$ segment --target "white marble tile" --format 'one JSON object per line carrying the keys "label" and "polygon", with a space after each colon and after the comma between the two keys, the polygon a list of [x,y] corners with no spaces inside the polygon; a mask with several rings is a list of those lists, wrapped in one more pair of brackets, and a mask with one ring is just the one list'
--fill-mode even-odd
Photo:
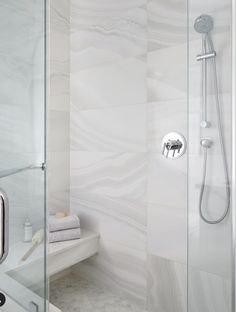
{"label": "white marble tile", "polygon": [[[80,193],[89,192],[102,195],[119,200],[127,200],[139,201],[144,203],[146,199],[147,167],[147,155],[144,153],[137,154],[133,153],[120,153],[120,154],[100,152],[85,152],[81,151],[79,152],[71,152],[71,158],[70,162],[71,172],[71,187],[72,189],[76,188]],[[145,218],[145,211],[143,210],[140,215],[142,222]]]}
{"label": "white marble tile", "polygon": [[48,165],[47,169],[48,179],[49,184],[48,185],[48,189],[49,193],[53,193],[56,191],[68,191],[69,189],[70,177],[69,173],[70,169],[69,165],[70,161],[69,158],[69,154],[67,151],[63,152],[59,152],[58,151],[54,152],[49,152],[48,155]]}
{"label": "white marble tile", "polygon": [[47,204],[48,206],[48,210],[49,214],[53,215],[57,213],[58,212],[64,212],[69,213],[70,211],[70,194],[68,189],[66,188],[63,190],[57,190],[53,192],[48,193],[48,200]]}
{"label": "white marble tile", "polygon": [[153,203],[159,204],[163,206],[171,207],[175,207],[178,209],[186,209],[187,183],[187,160],[186,155],[174,161],[171,159],[166,159],[163,155],[151,153],[149,156],[149,164],[148,187],[148,202]]}
{"label": "white marble tile", "polygon": [[187,207],[181,210],[175,207],[162,206],[155,204],[148,204],[147,215],[147,249],[150,254],[171,260],[176,261],[180,263],[187,264]]}
{"label": "white marble tile", "polygon": [[175,46],[187,42],[187,2],[184,0],[167,1],[165,0],[148,0],[148,32],[149,38],[148,49],[149,51],[161,49],[172,46]]}
{"label": "white marble tile", "polygon": [[144,308],[146,301],[146,283],[147,279],[146,270],[146,260],[143,256],[143,253],[135,249],[132,249],[122,244],[118,244],[111,240],[105,239],[101,241],[99,256],[96,256],[83,263],[78,264],[74,269],[76,273],[85,278],[89,278],[96,283],[108,287],[116,293],[136,301]]}
{"label": "white marble tile", "polygon": [[116,152],[146,152],[146,104],[142,105],[131,105],[127,107],[108,108],[104,109],[89,110],[77,112],[73,112],[71,115],[71,150],[97,151]]}
{"label": "white marble tile", "polygon": [[124,57],[144,54],[146,51],[146,13],[144,6],[147,0],[135,0],[128,3],[124,1],[117,3],[114,1],[110,1],[88,2],[73,0],[71,7],[71,52],[73,66],[72,71],[78,71],[80,65],[81,63],[76,61],[80,57],[80,53],[89,52],[92,48],[94,51],[91,64],[87,63],[90,68],[93,63],[95,58],[103,53],[108,53],[116,57],[120,56]]}
{"label": "white marble tile", "polygon": [[53,111],[51,110],[48,117],[49,118],[48,123],[49,123],[48,128],[48,152],[69,152],[69,121],[70,119],[69,112],[63,111]]}
{"label": "white marble tile", "polygon": [[48,170],[47,181],[47,201],[49,213],[53,214],[59,211],[69,211],[69,191],[70,185],[69,170],[69,165],[70,159],[69,155],[70,143],[70,93],[70,1],[66,0],[51,0],[50,5],[49,49],[49,56],[48,54],[49,64],[50,84],[48,110],[47,139],[48,144],[47,149],[47,166]]}
{"label": "white marble tile", "polygon": [[49,52],[48,56],[50,65],[50,95],[49,108],[56,110],[64,110],[69,111],[70,105],[70,99],[69,95],[70,91],[70,87],[69,83],[70,77],[69,78],[70,70],[70,30],[70,4],[68,0],[61,0],[57,1],[52,0],[54,1],[50,1],[50,13]]}
{"label": "white marble tile", "polygon": [[144,299],[146,290],[145,285],[146,281],[145,274],[145,252],[146,240],[144,220],[140,221],[135,212],[141,210],[141,208],[145,209],[143,205],[139,207],[137,203],[128,200],[116,199],[96,194],[83,192],[81,193],[75,189],[70,190],[71,204],[71,211],[79,214],[83,227],[94,230],[100,233],[101,249],[98,257],[93,262],[95,269],[101,272],[104,279],[106,280],[106,275],[110,276],[108,280],[113,281],[117,288],[122,286],[123,291]]}
{"label": "white marble tile", "polygon": [[76,110],[96,108],[96,109],[106,107],[134,105],[135,104],[141,104],[145,103],[147,99],[146,76],[146,64],[142,59],[134,58],[128,58],[121,61],[117,61],[110,64],[105,64],[80,71],[71,73],[71,106],[72,111]]}
{"label": "white marble tile", "polygon": [[101,235],[101,248],[98,256],[90,264],[86,272],[93,269],[94,277],[113,286],[117,290],[122,286],[124,292],[145,301],[145,285],[146,279],[145,275],[146,235],[145,231],[146,217],[146,209],[144,200],[145,194],[145,184],[146,162],[145,153],[140,155],[127,153],[123,154],[106,153],[72,152],[71,157],[71,188],[70,192],[71,204],[71,211],[79,213],[83,227],[95,230]]}
{"label": "white marble tile", "polygon": [[194,269],[190,267],[188,271],[188,285],[189,289],[188,306],[189,311],[194,312],[202,311],[203,312],[228,312],[232,311],[231,306],[231,283],[230,279],[223,278],[220,276],[211,274],[198,270]]}
{"label": "white marble tile", "polygon": [[187,98],[187,44],[180,44],[172,47],[156,50],[148,53],[147,57],[148,69],[148,99],[152,102],[157,101],[180,100]]}
{"label": "white marble tile", "polygon": [[148,151],[151,152],[162,153],[162,139],[167,133],[175,131],[184,135],[187,139],[187,123],[188,125],[187,99],[183,99],[179,100],[175,100],[152,102],[148,102],[148,124],[147,122],[148,130]]}
{"label": "white marble tile", "polygon": [[149,270],[148,279],[148,311],[153,312],[159,311],[166,312],[187,312],[187,269],[186,265],[180,264],[176,262],[171,261],[152,255],[148,255],[148,272]]}

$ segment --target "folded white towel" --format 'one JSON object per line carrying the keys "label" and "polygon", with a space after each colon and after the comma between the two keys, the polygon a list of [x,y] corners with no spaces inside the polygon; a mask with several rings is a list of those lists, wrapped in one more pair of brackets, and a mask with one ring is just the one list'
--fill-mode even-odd
{"label": "folded white towel", "polygon": [[76,229],[63,230],[55,232],[50,232],[49,235],[49,241],[50,243],[64,241],[79,239],[81,237],[81,233],[80,228],[76,228]]}
{"label": "folded white towel", "polygon": [[49,222],[48,227],[49,225],[49,231],[52,232],[63,230],[78,228],[80,227],[80,221],[77,215],[73,214],[62,218],[58,218],[55,216],[49,216]]}

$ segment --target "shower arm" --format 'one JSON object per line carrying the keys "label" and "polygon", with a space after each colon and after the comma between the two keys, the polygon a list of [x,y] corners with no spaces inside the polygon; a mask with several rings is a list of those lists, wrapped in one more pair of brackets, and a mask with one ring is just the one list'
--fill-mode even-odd
{"label": "shower arm", "polygon": [[35,165],[33,164],[25,167],[17,168],[8,169],[1,171],[0,172],[0,178],[4,178],[12,175],[17,174],[21,172],[25,172],[23,171],[38,169],[45,170],[46,166],[45,163],[40,163],[42,164],[35,164]]}

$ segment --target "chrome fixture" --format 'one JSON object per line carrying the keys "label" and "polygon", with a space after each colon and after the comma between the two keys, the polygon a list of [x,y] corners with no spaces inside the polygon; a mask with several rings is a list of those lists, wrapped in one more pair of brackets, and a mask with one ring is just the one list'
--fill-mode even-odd
{"label": "chrome fixture", "polygon": [[162,155],[163,155],[167,158],[174,159],[178,158],[184,154],[186,150],[186,141],[184,137],[180,134],[176,132],[172,132],[170,133],[169,133],[163,138],[162,143]]}
{"label": "chrome fixture", "polygon": [[200,143],[202,147],[207,148],[211,148],[212,144],[213,146],[213,141],[211,139],[203,138],[205,139],[201,139]]}
{"label": "chrome fixture", "polygon": [[216,53],[215,51],[211,51],[213,52],[203,54],[197,55],[196,59],[197,61],[201,61],[205,59],[210,59],[216,57]]}
{"label": "chrome fixture", "polygon": [[8,254],[9,246],[9,203],[8,198],[5,192],[1,189],[0,190],[0,264],[5,260]]}
{"label": "chrome fixture", "polygon": [[46,164],[44,163],[40,163],[42,164],[30,165],[25,167],[9,169],[1,171],[0,172],[0,178],[5,178],[5,177],[13,175],[24,171],[38,169],[45,170],[46,168]]}
{"label": "chrome fixture", "polygon": [[200,16],[195,20],[194,27],[196,31],[197,32],[203,34],[209,33],[214,27],[214,22],[212,17],[208,15],[204,14]]}
{"label": "chrome fixture", "polygon": [[221,217],[215,220],[210,220],[206,218],[203,212],[203,199],[205,190],[206,182],[207,169],[208,157],[208,150],[212,147],[213,143],[212,139],[205,138],[201,139],[200,144],[202,146],[204,153],[202,182],[200,191],[199,202],[199,212],[201,219],[205,222],[209,224],[217,224],[221,222],[225,219],[229,212],[230,208],[230,199],[231,193],[229,177],[227,160],[226,153],[221,116],[219,94],[217,75],[216,62],[216,54],[213,42],[211,38],[210,32],[214,26],[214,22],[212,17],[208,15],[202,15],[195,20],[194,27],[197,32],[202,34],[202,53],[196,57],[197,61],[202,61],[202,120],[200,124],[201,128],[207,128],[211,127],[211,123],[208,119],[207,112],[207,83],[208,79],[207,74],[207,66],[209,61],[212,67],[213,71],[213,80],[216,110],[218,127],[219,138],[222,154],[222,158],[224,169],[225,180],[226,198],[226,203],[225,210]]}
{"label": "chrome fixture", "polygon": [[35,302],[31,301],[29,305],[29,311],[32,312],[39,312],[39,307]]}

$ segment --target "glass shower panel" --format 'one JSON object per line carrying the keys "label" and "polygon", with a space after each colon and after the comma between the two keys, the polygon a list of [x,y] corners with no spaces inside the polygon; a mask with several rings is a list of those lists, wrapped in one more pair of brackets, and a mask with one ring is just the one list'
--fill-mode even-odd
{"label": "glass shower panel", "polygon": [[[9,251],[7,257],[0,265],[0,289],[6,298],[6,303],[1,309],[6,312],[19,311],[45,311],[45,252],[44,239],[45,217],[45,173],[43,169],[45,150],[44,134],[45,122],[45,22],[45,5],[44,0],[36,0],[32,1],[26,0],[0,0],[0,122],[0,189],[4,191],[8,199],[9,205],[1,201],[1,209],[9,210],[9,230],[4,239],[5,244],[9,236]],[[36,241],[36,247],[33,252],[23,257],[32,246]],[[33,237],[37,232],[36,238],[30,243],[31,224]]]}
{"label": "glass shower panel", "polygon": [[232,283],[231,279],[232,273],[232,237],[230,196],[231,190],[230,185],[231,175],[231,0],[217,1],[189,0],[189,161],[188,210],[189,214],[188,223],[189,230],[188,243],[188,312],[232,312]]}

